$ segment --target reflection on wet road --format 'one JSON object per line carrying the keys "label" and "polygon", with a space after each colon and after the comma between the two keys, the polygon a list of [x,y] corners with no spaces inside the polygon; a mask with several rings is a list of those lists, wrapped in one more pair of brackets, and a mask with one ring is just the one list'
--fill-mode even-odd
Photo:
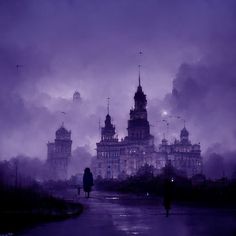
{"label": "reflection on wet road", "polygon": [[199,208],[192,208],[175,205],[172,207],[170,216],[167,219],[162,204],[162,200],[157,198],[153,199],[142,196],[126,195],[98,192],[93,192],[91,199],[86,199],[81,196],[79,200],[86,206],[82,216],[64,221],[46,224],[39,226],[25,232],[20,235],[31,235],[35,236],[48,235],[60,236],[77,235],[95,236],[108,235],[116,236],[125,235],[146,235],[150,236],[154,235],[163,236],[215,236],[226,235],[224,236],[236,235],[236,211],[232,210],[226,210]]}

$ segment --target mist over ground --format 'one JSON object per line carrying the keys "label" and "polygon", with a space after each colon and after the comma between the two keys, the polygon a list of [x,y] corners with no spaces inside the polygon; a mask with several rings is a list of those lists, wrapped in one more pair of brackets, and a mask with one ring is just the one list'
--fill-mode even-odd
{"label": "mist over ground", "polygon": [[[130,109],[133,105],[133,97],[138,81],[138,64],[142,64],[141,76],[143,89],[148,99],[148,112],[152,133],[156,138],[157,146],[164,133],[171,142],[178,136],[183,124],[182,119],[185,119],[193,143],[201,143],[204,158],[210,176],[220,177],[224,174],[231,175],[235,167],[236,119],[236,27],[236,2],[232,0],[222,1],[214,0],[186,1],[165,1],[107,0],[103,1],[57,0],[38,1],[34,0],[10,1],[0,0],[0,109],[0,160],[9,159],[18,155],[25,155],[42,160],[46,160],[46,142],[54,140],[56,130],[64,120],[65,127],[72,131],[74,156],[78,157],[78,164],[87,165],[95,152],[96,143],[99,139],[99,118],[103,124],[106,113],[106,98],[111,97],[110,112],[120,138],[126,135],[127,121]],[[75,89],[81,94],[81,101],[73,103],[72,98]],[[223,164],[222,171],[214,164],[219,155]],[[167,118],[170,125],[168,131],[165,123],[160,121]],[[182,117],[181,119],[169,118],[169,115]],[[138,54],[140,50],[144,52],[141,58]],[[168,111],[168,116],[163,116],[163,111]]]}

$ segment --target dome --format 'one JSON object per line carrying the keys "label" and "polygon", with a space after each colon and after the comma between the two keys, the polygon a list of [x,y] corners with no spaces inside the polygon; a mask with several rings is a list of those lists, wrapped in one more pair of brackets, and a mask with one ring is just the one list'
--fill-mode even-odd
{"label": "dome", "polygon": [[167,139],[163,138],[162,140],[162,144],[165,145],[168,143]]}
{"label": "dome", "polygon": [[68,132],[63,126],[59,128],[56,132],[56,134],[59,134],[57,135],[62,134],[67,134]]}
{"label": "dome", "polygon": [[73,100],[76,101],[77,101],[81,99],[80,93],[77,91],[75,91],[73,95]]}
{"label": "dome", "polygon": [[62,125],[56,132],[56,138],[70,138],[70,136],[71,132],[69,131]]}

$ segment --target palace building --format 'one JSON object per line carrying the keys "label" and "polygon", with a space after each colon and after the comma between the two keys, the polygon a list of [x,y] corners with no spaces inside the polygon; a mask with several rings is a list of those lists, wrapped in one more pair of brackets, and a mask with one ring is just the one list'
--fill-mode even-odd
{"label": "palace building", "polygon": [[47,155],[47,162],[49,169],[49,179],[58,180],[64,180],[68,178],[67,174],[69,161],[71,156],[71,148],[72,144],[71,135],[71,131],[69,131],[64,127],[64,123],[56,132],[56,138],[54,142],[48,142],[47,146],[48,150]]}
{"label": "palace building", "polygon": [[143,91],[140,81],[140,74],[139,77],[139,83],[134,98],[134,108],[130,110],[130,116],[127,129],[128,134],[125,138],[118,140],[114,124],[112,124],[109,109],[105,119],[104,127],[101,128],[101,139],[97,144],[97,154],[94,166],[95,175],[97,178],[110,179],[126,178],[124,177],[135,175],[142,166],[147,165],[153,166],[156,174],[161,173],[162,169],[169,163],[180,172],[184,175],[191,177],[202,172],[202,159],[201,155],[200,144],[191,144],[189,137],[189,133],[185,127],[181,130],[180,139],[171,144],[164,138],[157,149],[154,143],[154,137],[150,132],[150,125],[148,120],[147,107],[147,98]]}

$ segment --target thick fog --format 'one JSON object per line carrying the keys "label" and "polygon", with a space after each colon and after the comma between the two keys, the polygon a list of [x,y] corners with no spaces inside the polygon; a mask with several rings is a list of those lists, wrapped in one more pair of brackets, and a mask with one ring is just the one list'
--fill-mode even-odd
{"label": "thick fog", "polygon": [[[141,75],[143,89],[148,99],[148,112],[152,132],[155,136],[157,146],[164,133],[171,142],[177,137],[185,119],[192,143],[200,142],[206,163],[211,167],[212,154],[220,155],[227,163],[234,162],[236,135],[235,119],[236,113],[236,68],[236,2],[232,0],[223,1],[213,0],[190,1],[186,0],[175,1],[129,0],[82,1],[78,0],[34,0],[10,1],[0,0],[0,115],[0,159],[7,159],[19,155],[24,155],[46,160],[46,142],[54,140],[56,130],[64,120],[65,127],[72,131],[73,147],[73,154],[81,156],[81,162],[85,163],[82,156],[91,156],[95,154],[96,143],[99,139],[99,118],[103,124],[106,113],[106,98],[111,97],[110,112],[120,138],[126,135],[127,121],[130,109],[133,105],[133,97],[138,81],[138,64],[142,64]],[[77,89],[82,99],[75,104],[72,100],[73,94]],[[162,119],[168,120],[169,128],[165,124]],[[139,56],[140,49],[144,53]]]}

